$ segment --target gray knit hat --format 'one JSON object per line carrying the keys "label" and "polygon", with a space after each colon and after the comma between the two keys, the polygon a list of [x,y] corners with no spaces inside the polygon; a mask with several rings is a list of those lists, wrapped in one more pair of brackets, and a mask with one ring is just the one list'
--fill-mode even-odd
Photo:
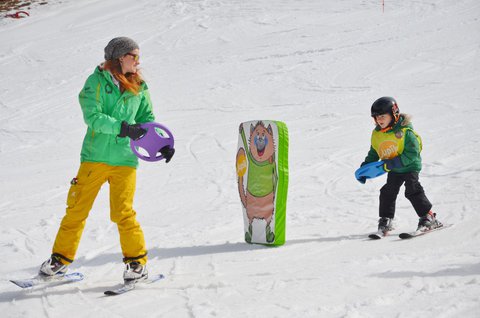
{"label": "gray knit hat", "polygon": [[105,60],[111,60],[116,59],[130,52],[135,49],[139,49],[138,44],[133,40],[127,37],[118,37],[112,39],[107,45],[104,50],[105,54]]}

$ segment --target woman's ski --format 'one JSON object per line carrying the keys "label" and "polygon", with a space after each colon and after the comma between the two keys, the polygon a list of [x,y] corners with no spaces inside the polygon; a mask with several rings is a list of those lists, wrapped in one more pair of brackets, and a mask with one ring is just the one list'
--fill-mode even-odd
{"label": "woman's ski", "polygon": [[159,274],[152,277],[148,278],[144,280],[138,281],[125,282],[122,286],[116,289],[108,290],[104,292],[105,295],[110,296],[120,295],[126,293],[135,289],[137,283],[138,284],[150,284],[161,280],[165,278],[164,274]]}
{"label": "woman's ski", "polygon": [[48,286],[54,286],[59,285],[76,282],[83,280],[84,276],[81,272],[74,272],[73,273],[69,273],[63,276],[55,276],[51,277],[42,275],[38,275],[34,277],[25,279],[18,279],[11,280],[9,281],[21,288],[31,288],[37,286],[43,285]]}

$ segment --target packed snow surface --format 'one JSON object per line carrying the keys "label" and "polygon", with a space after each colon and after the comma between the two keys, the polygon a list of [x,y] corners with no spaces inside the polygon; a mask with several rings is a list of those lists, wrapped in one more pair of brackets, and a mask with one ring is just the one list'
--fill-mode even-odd
{"label": "packed snow surface", "polygon": [[[480,4],[479,0],[389,1],[372,0],[352,1],[326,0],[212,0],[196,1],[58,0],[31,9],[28,19],[0,19],[0,252],[0,311],[2,317],[465,317],[480,317]],[[70,270],[85,273],[85,280],[79,283],[24,291],[10,283],[9,279],[31,277],[49,255],[64,209],[70,179],[76,175],[85,127],[77,97],[87,77],[103,59],[103,47],[115,36],[132,36],[141,46],[141,67],[151,92],[156,118],[174,132],[177,152],[170,164],[142,162],[138,170],[135,207],[149,246],[149,271],[165,274],[166,279],[118,297],[103,297],[104,290],[121,285],[123,266],[116,225],[109,221],[108,184],[102,188],[88,220],[77,256]],[[413,115],[413,125],[423,139],[423,169],[419,177],[440,221],[454,226],[413,240],[401,241],[396,234],[416,229],[417,216],[401,190],[397,201],[396,230],[389,238],[370,242],[366,236],[377,228],[379,190],[385,182],[385,175],[360,185],[353,174],[368,153],[373,123],[369,113],[372,102],[380,96],[395,96],[402,112]],[[287,214],[287,243],[278,248],[246,244],[235,169],[239,123],[258,119],[283,121],[289,126],[290,174]]]}

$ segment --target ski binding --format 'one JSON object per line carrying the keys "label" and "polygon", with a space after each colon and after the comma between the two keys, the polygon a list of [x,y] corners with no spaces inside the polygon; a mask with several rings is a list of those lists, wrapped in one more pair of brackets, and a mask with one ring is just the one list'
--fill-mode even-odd
{"label": "ski binding", "polygon": [[382,232],[384,231],[379,230],[378,232],[368,235],[368,239],[369,238],[373,240],[376,240],[381,239],[387,236],[388,236],[390,231]]}

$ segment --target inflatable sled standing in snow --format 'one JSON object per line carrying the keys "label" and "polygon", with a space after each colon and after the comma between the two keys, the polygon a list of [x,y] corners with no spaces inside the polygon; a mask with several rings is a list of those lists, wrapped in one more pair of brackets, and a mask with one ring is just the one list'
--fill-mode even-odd
{"label": "inflatable sled standing in snow", "polygon": [[286,209],[288,182],[288,131],[286,126],[283,122],[275,121],[250,121],[240,124],[239,131],[239,139],[236,158],[236,166],[238,187],[244,219],[245,241],[249,243],[256,243],[272,245],[282,245],[285,241]]}

